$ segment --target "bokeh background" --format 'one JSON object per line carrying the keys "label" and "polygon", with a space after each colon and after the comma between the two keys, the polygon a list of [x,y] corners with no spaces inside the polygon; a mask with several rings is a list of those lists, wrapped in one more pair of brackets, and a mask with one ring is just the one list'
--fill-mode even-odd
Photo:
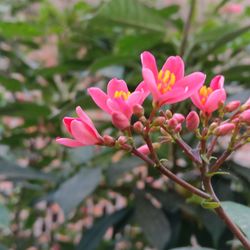
{"label": "bokeh background", "polygon": [[[210,211],[186,201],[189,194],[135,158],[111,149],[91,147],[71,149],[55,144],[55,137],[67,135],[61,121],[63,117],[74,115],[74,109],[78,104],[87,112],[101,131],[116,136],[117,132],[111,124],[110,117],[99,110],[86,93],[86,87],[97,86],[105,90],[108,81],[113,77],[125,79],[132,91],[141,80],[140,52],[148,49],[156,56],[160,66],[169,55],[180,55],[185,59],[187,73],[197,70],[207,73],[207,84],[215,74],[223,74],[226,79],[226,88],[230,99],[238,99],[244,102],[250,95],[250,1],[189,0],[85,0],[1,0],[0,5],[0,243],[0,249],[42,249],[65,250],[69,249],[86,250],[137,250],[168,249],[192,246],[223,250],[240,249],[236,240],[220,220]],[[231,175],[214,177],[214,185],[220,199],[235,201],[246,205],[250,205],[250,146],[246,145],[223,166]],[[199,185],[199,173],[180,152],[174,152],[173,145],[168,145],[158,153],[172,162],[172,170],[191,183]],[[187,114],[192,102],[187,101],[180,105],[175,105],[172,109]],[[187,140],[192,143],[193,139],[187,136]],[[145,106],[150,108],[150,100]]]}

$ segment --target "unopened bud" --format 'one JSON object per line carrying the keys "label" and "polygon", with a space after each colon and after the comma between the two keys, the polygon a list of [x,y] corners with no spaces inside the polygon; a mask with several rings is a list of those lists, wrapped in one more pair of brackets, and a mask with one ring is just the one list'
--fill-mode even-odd
{"label": "unopened bud", "polygon": [[150,151],[146,143],[145,145],[143,145],[138,148],[137,147],[137,151],[138,151],[143,154],[146,155],[147,155],[151,152]]}
{"label": "unopened bud", "polygon": [[137,116],[138,117],[140,117],[144,115],[144,109],[141,105],[137,104],[134,106],[133,107],[133,114]]}
{"label": "unopened bud", "polygon": [[143,128],[144,128],[143,124],[139,121],[138,121],[134,123],[133,126],[133,130],[137,133],[139,134],[143,132]]}
{"label": "unopened bud", "polygon": [[177,123],[182,123],[185,119],[185,118],[182,114],[178,113],[175,113],[173,116],[173,118],[177,120],[179,122]]}
{"label": "unopened bud", "polygon": [[116,127],[121,130],[123,130],[129,127],[130,126],[130,122],[126,116],[123,113],[115,112],[112,115],[112,122],[114,125]]}
{"label": "unopened bud", "polygon": [[172,118],[168,120],[168,126],[173,129],[176,129],[174,128],[178,125],[178,121],[176,119]]}
{"label": "unopened bud", "polygon": [[239,117],[240,121],[247,122],[245,123],[250,124],[250,110],[248,110],[244,111],[242,114],[241,113]]}
{"label": "unopened bud", "polygon": [[250,97],[241,107],[242,112],[243,111],[246,110],[250,108]]}
{"label": "unopened bud", "polygon": [[172,116],[173,116],[171,111],[170,110],[166,110],[165,114],[168,119],[172,118]]}
{"label": "unopened bud", "polygon": [[187,115],[186,120],[186,126],[189,131],[193,131],[197,129],[199,127],[200,119],[198,114],[196,113],[198,112],[192,111]]}
{"label": "unopened bud", "polygon": [[235,128],[235,124],[231,123],[225,123],[227,124],[220,125],[220,126],[216,128],[214,133],[218,136],[223,136],[228,134],[232,132]]}
{"label": "unopened bud", "polygon": [[127,143],[127,138],[124,136],[120,136],[117,140],[117,142],[121,145],[123,145]]}
{"label": "unopened bud", "polygon": [[228,112],[232,112],[236,110],[240,105],[240,101],[232,101],[228,103],[225,107],[225,111]]}
{"label": "unopened bud", "polygon": [[210,124],[209,129],[211,131],[212,131],[218,127],[218,123],[216,122],[214,122]]}
{"label": "unopened bud", "polygon": [[103,137],[103,141],[106,146],[114,146],[115,144],[115,139],[112,137],[108,135],[104,135]]}
{"label": "unopened bud", "polygon": [[157,117],[154,121],[154,125],[157,126],[162,126],[165,122],[166,121],[165,117]]}
{"label": "unopened bud", "polygon": [[182,125],[180,123],[175,127],[174,131],[177,133],[179,133],[182,129]]}

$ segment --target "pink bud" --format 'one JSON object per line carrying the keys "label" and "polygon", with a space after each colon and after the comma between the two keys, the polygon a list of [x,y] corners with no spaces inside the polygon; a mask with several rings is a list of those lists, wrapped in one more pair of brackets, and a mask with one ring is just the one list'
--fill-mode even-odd
{"label": "pink bud", "polygon": [[139,151],[139,152],[145,155],[147,155],[151,152],[150,151],[147,145],[145,145],[147,144],[143,145],[136,149]]}
{"label": "pink bud", "polygon": [[174,118],[172,118],[168,120],[168,126],[173,129],[176,129],[174,128],[178,125],[178,121]]}
{"label": "pink bud", "polygon": [[126,116],[123,113],[115,112],[112,115],[112,122],[116,128],[117,127],[119,129],[123,130],[129,127],[130,126],[130,122]]}
{"label": "pink bud", "polygon": [[157,117],[154,121],[154,125],[159,126],[163,125],[165,123],[166,119],[167,118],[160,116],[162,117]]}
{"label": "pink bud", "polygon": [[220,126],[216,128],[214,133],[218,136],[222,136],[226,135],[230,133],[234,130],[235,126],[235,124],[231,123],[226,123],[222,125],[220,125]]}
{"label": "pink bud", "polygon": [[240,105],[240,101],[232,101],[228,103],[225,107],[225,111],[228,112],[232,112],[236,110]]}
{"label": "pink bud", "polygon": [[138,121],[133,124],[133,128],[136,133],[142,133],[143,131],[144,126],[143,125],[140,121]]}
{"label": "pink bud", "polygon": [[193,131],[197,129],[199,127],[200,119],[198,114],[196,113],[198,112],[192,111],[187,115],[186,120],[186,126],[189,131]]}
{"label": "pink bud", "polygon": [[115,142],[115,139],[112,137],[108,135],[104,135],[103,137],[103,141],[106,146],[114,146]]}
{"label": "pink bud", "polygon": [[249,124],[250,124],[250,110],[247,110],[243,112],[239,117],[240,120]]}
{"label": "pink bud", "polygon": [[182,125],[180,123],[175,127],[174,131],[177,133],[179,133],[182,129]]}
{"label": "pink bud", "polygon": [[135,104],[137,105],[133,106],[133,114],[137,116],[138,117],[140,117],[144,115],[144,108],[139,104]]}
{"label": "pink bud", "polygon": [[117,141],[120,145],[124,145],[127,141],[127,138],[124,136],[120,136],[117,140]]}
{"label": "pink bud", "polygon": [[173,118],[177,120],[179,122],[177,123],[182,123],[185,119],[185,118],[182,114],[178,113],[175,113],[173,116]]}

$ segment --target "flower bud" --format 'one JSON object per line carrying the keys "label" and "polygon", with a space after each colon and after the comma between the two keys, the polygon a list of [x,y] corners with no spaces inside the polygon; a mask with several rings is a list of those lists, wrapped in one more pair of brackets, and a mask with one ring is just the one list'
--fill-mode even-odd
{"label": "flower bud", "polygon": [[250,110],[248,110],[244,111],[242,114],[241,113],[239,117],[240,121],[247,122],[245,123],[250,124]]}
{"label": "flower bud", "polygon": [[178,125],[178,121],[174,118],[172,118],[168,120],[168,126],[173,129],[176,129],[174,128]]}
{"label": "flower bud", "polygon": [[103,138],[104,145],[109,146],[114,146],[115,144],[115,139],[112,137],[108,135],[104,135]]}
{"label": "flower bud", "polygon": [[236,110],[240,105],[240,101],[232,101],[228,103],[225,107],[225,111],[228,112],[232,112]]}
{"label": "flower bud", "polygon": [[177,120],[179,122],[177,123],[182,123],[185,119],[185,118],[182,114],[178,113],[175,113],[173,116],[173,118]]}
{"label": "flower bud", "polygon": [[133,114],[137,116],[138,117],[140,117],[144,115],[144,108],[139,104],[135,104],[137,105],[133,106]]}
{"label": "flower bud", "polygon": [[210,124],[209,129],[211,131],[212,131],[218,127],[218,123],[216,122],[214,122]]}
{"label": "flower bud", "polygon": [[222,136],[226,135],[230,133],[234,130],[235,126],[235,124],[231,123],[226,123],[222,125],[221,125],[215,129],[214,133],[218,136]]}
{"label": "flower bud", "polygon": [[114,125],[116,127],[121,130],[123,130],[129,127],[130,126],[130,122],[126,116],[123,113],[115,112],[112,115],[112,122]]}
{"label": "flower bud", "polygon": [[193,131],[197,129],[199,127],[200,119],[198,114],[196,113],[198,112],[192,111],[187,115],[186,120],[186,126],[189,131]]}
{"label": "flower bud", "polygon": [[121,145],[122,145],[126,144],[127,140],[128,139],[124,136],[119,136],[119,139],[118,137],[117,142]]}
{"label": "flower bud", "polygon": [[147,145],[147,144],[145,144],[143,145],[138,148],[137,147],[137,151],[138,151],[143,154],[146,155],[147,155],[151,152],[150,151]]}
{"label": "flower bud", "polygon": [[154,125],[156,126],[160,126],[164,124],[166,120],[165,117],[157,117],[154,121]]}
{"label": "flower bud", "polygon": [[182,129],[182,125],[180,123],[175,127],[174,131],[177,133],[179,133]]}
{"label": "flower bud", "polygon": [[241,109],[242,111],[246,110],[250,108],[250,98],[242,105]]}
{"label": "flower bud", "polygon": [[173,116],[171,111],[170,110],[166,110],[165,114],[168,119],[169,117],[169,119]]}
{"label": "flower bud", "polygon": [[133,130],[137,133],[139,134],[143,132],[143,128],[144,128],[143,124],[139,121],[138,121],[134,123],[133,126]]}

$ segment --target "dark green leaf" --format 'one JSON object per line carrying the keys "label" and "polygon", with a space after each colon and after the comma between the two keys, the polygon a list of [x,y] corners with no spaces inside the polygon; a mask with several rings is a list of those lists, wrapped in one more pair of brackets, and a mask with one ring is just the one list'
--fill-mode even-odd
{"label": "dark green leaf", "polygon": [[170,224],[167,218],[161,209],[156,207],[152,205],[151,201],[146,198],[142,193],[138,193],[135,200],[136,206],[135,217],[138,224],[139,224],[147,239],[153,246],[160,250],[165,248],[171,237],[171,229]]}
{"label": "dark green leaf", "polygon": [[132,211],[131,208],[125,208],[123,209],[118,211],[110,215],[103,217],[98,221],[89,229],[85,232],[84,232],[79,244],[77,247],[77,250],[96,250],[99,244],[108,228],[112,226],[129,217],[130,216]]}
{"label": "dark green leaf", "polygon": [[97,168],[87,169],[89,168],[83,168],[82,170],[72,177],[67,180],[54,192],[50,198],[51,199],[59,204],[62,208],[65,214],[66,216],[81,203],[87,196],[93,192],[98,185],[100,181],[101,177],[101,169]]}
{"label": "dark green leaf", "polygon": [[0,84],[4,86],[7,90],[14,91],[18,91],[22,89],[22,83],[21,83],[18,81],[14,79],[9,78],[4,76],[0,76]]}
{"label": "dark green leaf", "polygon": [[250,238],[250,207],[245,206],[234,202],[228,201],[224,201],[226,202],[221,202],[222,207],[228,215],[234,222],[244,233],[248,238],[249,240]]}

